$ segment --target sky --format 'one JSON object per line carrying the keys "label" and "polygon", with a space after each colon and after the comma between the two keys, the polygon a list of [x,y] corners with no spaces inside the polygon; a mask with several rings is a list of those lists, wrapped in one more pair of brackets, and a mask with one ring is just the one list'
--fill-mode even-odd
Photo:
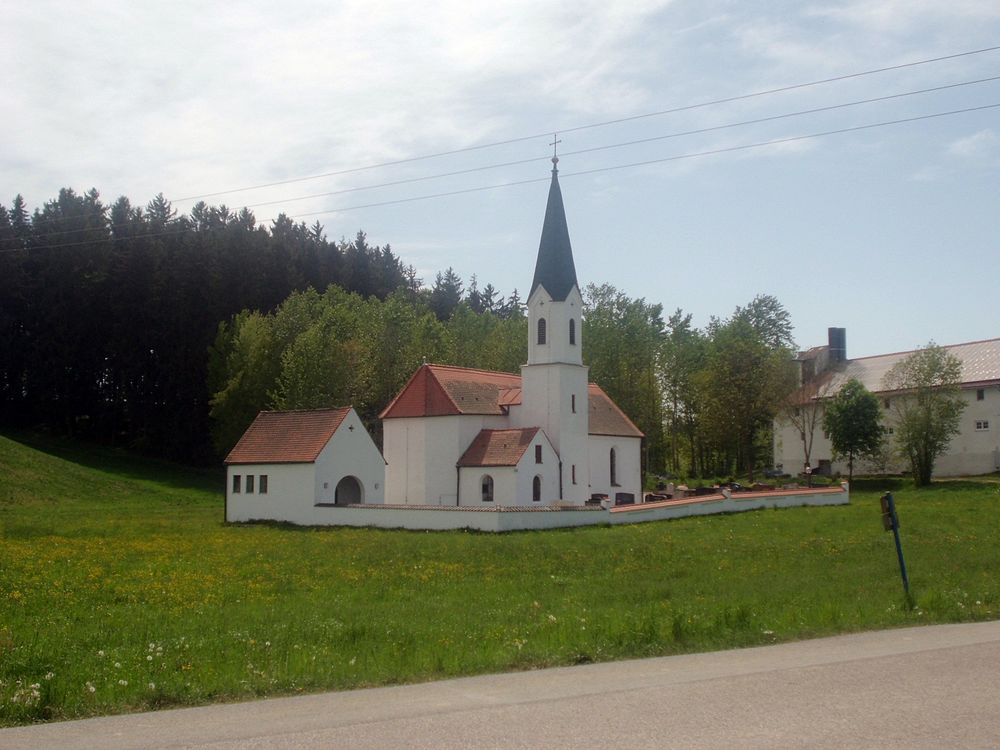
{"label": "sky", "polygon": [[97,189],[108,204],[123,195],[140,206],[162,192],[182,214],[198,201],[252,209],[262,223],[284,213],[310,225],[319,220],[331,241],[366,232],[370,243],[389,246],[430,285],[445,268],[507,294],[530,287],[550,177],[553,133],[558,133],[560,179],[580,285],[609,283],[627,295],[689,314],[698,328],[763,294],[774,295],[790,313],[801,349],[826,343],[828,326],[846,327],[849,358],[1000,337],[1000,105],[1000,63],[1000,20],[996,0],[859,0],[751,3],[717,0],[446,2],[359,1],[67,3],[35,0],[6,5],[0,38],[4,106],[0,124],[0,199],[7,207],[20,192],[32,209],[56,197],[60,188]]}

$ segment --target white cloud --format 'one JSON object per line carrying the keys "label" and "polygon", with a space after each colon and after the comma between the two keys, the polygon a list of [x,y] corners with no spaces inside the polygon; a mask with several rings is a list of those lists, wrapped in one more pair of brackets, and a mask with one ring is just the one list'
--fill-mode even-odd
{"label": "white cloud", "polygon": [[843,21],[871,32],[899,35],[927,25],[943,22],[948,25],[958,23],[979,22],[1000,19],[1000,6],[991,0],[950,0],[946,4],[936,0],[880,0],[876,3],[869,0],[853,0],[839,4],[827,4],[809,9],[809,14]]}
{"label": "white cloud", "polygon": [[947,147],[947,153],[964,159],[974,159],[983,160],[990,159],[1000,153],[1000,138],[994,130],[987,128],[965,137],[952,141]]}

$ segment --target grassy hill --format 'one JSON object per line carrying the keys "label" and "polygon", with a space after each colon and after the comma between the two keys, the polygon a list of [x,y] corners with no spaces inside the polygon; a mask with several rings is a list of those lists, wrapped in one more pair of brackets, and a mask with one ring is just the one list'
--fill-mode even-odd
{"label": "grassy hill", "polygon": [[854,491],[851,506],[768,511],[640,525],[498,535],[224,524],[221,472],[195,472],[110,451],[55,444],[32,447],[0,436],[0,725],[259,696],[423,680],[446,676],[751,645],[852,630],[1000,617],[1000,523],[1000,483],[948,482],[920,491],[895,487],[916,607],[904,604],[891,536],[881,531],[877,498],[882,485]]}

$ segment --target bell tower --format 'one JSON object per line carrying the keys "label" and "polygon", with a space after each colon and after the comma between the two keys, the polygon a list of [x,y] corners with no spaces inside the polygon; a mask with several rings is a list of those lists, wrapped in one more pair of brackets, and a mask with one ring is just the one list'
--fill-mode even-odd
{"label": "bell tower", "polygon": [[561,500],[583,505],[589,496],[588,443],[588,370],[582,363],[582,297],[578,285],[558,175],[558,157],[554,155],[552,176],[532,285],[527,302],[529,326],[528,361],[522,368],[522,419],[524,426],[541,426],[559,454],[561,466]]}

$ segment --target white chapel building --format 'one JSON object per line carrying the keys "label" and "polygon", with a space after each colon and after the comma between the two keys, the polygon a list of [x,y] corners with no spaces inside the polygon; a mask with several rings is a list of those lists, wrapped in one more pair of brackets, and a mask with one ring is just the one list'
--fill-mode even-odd
{"label": "white chapel building", "polygon": [[582,362],[582,296],[578,285],[557,170],[554,166],[534,275],[527,303],[529,323],[528,359],[520,375],[430,364],[422,366],[380,415],[383,421],[386,503],[479,507],[553,505],[582,506],[605,498],[614,503],[642,502],[641,432],[600,387],[588,382],[588,369]]}

